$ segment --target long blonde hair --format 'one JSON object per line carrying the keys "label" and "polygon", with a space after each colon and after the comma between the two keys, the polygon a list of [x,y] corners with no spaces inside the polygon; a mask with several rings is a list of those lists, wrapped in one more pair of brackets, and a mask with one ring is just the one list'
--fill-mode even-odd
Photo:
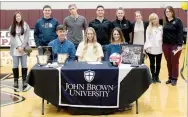
{"label": "long blonde hair", "polygon": [[98,55],[97,42],[96,32],[95,32],[94,28],[90,27],[88,27],[85,32],[85,37],[83,41],[84,41],[84,48],[82,49],[84,49],[82,54],[82,58],[86,52],[88,48],[88,40],[87,36],[88,30],[91,30],[92,31],[94,36],[93,37],[92,41],[93,45],[94,54]]}
{"label": "long blonde hair", "polygon": [[[159,20],[159,18],[157,14],[156,13],[152,13],[151,15],[150,13],[149,20],[149,24],[147,28],[146,33],[147,31],[149,35],[151,35],[153,27],[154,27],[152,22],[156,17],[157,19],[158,20]],[[160,26],[159,21],[158,22],[157,27],[159,27]]]}

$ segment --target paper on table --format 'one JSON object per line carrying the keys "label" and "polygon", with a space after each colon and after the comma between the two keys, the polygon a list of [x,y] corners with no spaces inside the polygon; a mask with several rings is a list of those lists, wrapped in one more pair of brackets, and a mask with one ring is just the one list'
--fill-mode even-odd
{"label": "paper on table", "polygon": [[45,67],[53,67],[54,68],[59,67],[58,63],[56,62],[54,63],[50,64],[52,63],[48,63]]}
{"label": "paper on table", "polygon": [[180,51],[181,49],[182,51],[182,46],[178,46],[177,49],[176,49],[172,51],[174,55]]}
{"label": "paper on table", "polygon": [[86,62],[89,64],[103,64],[100,62]]}

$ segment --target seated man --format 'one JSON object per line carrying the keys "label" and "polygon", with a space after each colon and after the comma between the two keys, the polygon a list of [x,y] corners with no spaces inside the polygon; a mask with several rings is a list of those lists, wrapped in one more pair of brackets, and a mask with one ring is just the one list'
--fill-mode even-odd
{"label": "seated man", "polygon": [[75,47],[73,43],[67,39],[66,40],[67,29],[66,31],[66,26],[60,25],[58,25],[56,29],[56,34],[58,35],[57,39],[54,40],[49,43],[48,46],[52,46],[53,58],[54,61],[58,60],[57,59],[57,54],[68,54],[68,59],[66,60],[70,61],[74,61],[75,59]]}

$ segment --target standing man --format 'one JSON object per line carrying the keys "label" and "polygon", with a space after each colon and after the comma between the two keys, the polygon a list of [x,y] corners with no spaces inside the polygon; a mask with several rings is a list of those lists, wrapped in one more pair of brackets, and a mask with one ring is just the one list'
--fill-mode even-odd
{"label": "standing man", "polygon": [[112,25],[110,21],[104,17],[104,7],[102,5],[98,5],[96,9],[97,9],[96,14],[97,14],[97,18],[93,20],[89,23],[89,27],[93,27],[95,29],[97,36],[97,41],[102,45],[104,54],[104,60],[107,60],[108,56],[107,58],[108,54],[107,56],[107,46],[110,42],[110,36],[112,28]]}
{"label": "standing man", "polygon": [[87,26],[87,22],[84,16],[79,15],[77,12],[77,8],[75,4],[71,4],[67,7],[69,8],[70,16],[68,16],[64,19],[63,24],[63,25],[67,27],[68,31],[67,38],[71,40],[70,41],[75,45],[76,49],[78,45],[82,40],[83,38],[83,30],[86,30]]}
{"label": "standing man", "polygon": [[44,16],[41,19],[37,20],[36,25],[35,23],[34,36],[35,42],[37,47],[42,46],[48,46],[48,43],[53,40],[57,38],[56,31],[56,27],[57,27],[59,23],[58,22],[55,18],[51,17],[52,11],[50,6],[49,5],[45,5],[43,8],[43,12]]}

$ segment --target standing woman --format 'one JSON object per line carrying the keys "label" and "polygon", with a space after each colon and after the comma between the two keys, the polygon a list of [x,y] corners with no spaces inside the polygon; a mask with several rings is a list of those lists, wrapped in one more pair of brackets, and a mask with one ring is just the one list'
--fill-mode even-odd
{"label": "standing woman", "polygon": [[120,54],[121,51],[120,44],[127,44],[127,41],[126,43],[122,32],[120,28],[117,27],[113,29],[111,35],[111,44],[109,44],[108,49],[107,53],[108,51],[108,58],[109,58],[111,54],[116,53]]}
{"label": "standing woman", "polygon": [[132,28],[133,26],[132,31],[132,40],[131,40],[133,44],[144,45],[146,36],[145,33],[146,35],[146,30],[148,23],[147,23],[142,20],[142,16],[140,11],[136,11],[135,13],[135,17],[136,21],[132,23]]}
{"label": "standing woman", "polygon": [[167,6],[164,12],[166,21],[163,28],[163,50],[165,58],[166,58],[168,71],[168,81],[166,81],[166,84],[170,84],[171,83],[174,87],[177,83],[179,70],[179,59],[181,54],[181,50],[179,51],[174,55],[173,50],[176,50],[182,48],[183,40],[183,26],[182,22],[179,18],[175,17],[175,12],[172,6]]}
{"label": "standing woman", "polygon": [[97,42],[96,33],[94,29],[95,28],[89,27],[86,29],[85,36],[84,40],[79,44],[79,45],[76,52],[76,56],[78,56],[78,61],[86,61],[84,62],[91,61],[89,62],[93,61],[95,62],[97,61],[101,61],[102,59],[102,57],[104,57],[103,51],[101,45]]}
{"label": "standing woman", "polygon": [[[27,86],[26,78],[27,76],[27,55],[24,51],[24,47],[28,44],[30,31],[29,25],[24,21],[22,16],[20,12],[15,12],[13,16],[13,20],[12,24],[9,29],[10,33],[10,44],[11,42],[10,51],[10,55],[12,56],[13,60],[13,67],[14,83],[14,88],[18,88],[19,69],[19,61],[21,61],[22,70],[22,74],[23,86],[22,85],[23,91]],[[16,89],[15,91],[17,91]]]}
{"label": "standing woman", "polygon": [[150,70],[152,74],[152,77],[153,83],[157,82],[161,83],[160,78],[159,80],[159,75],[161,66],[162,50],[162,34],[163,30],[161,25],[159,23],[159,19],[157,15],[158,14],[153,13],[151,15],[150,13],[149,20],[149,26],[147,27],[146,34],[146,41],[144,47],[144,49],[149,57],[150,63]]}
{"label": "standing woman", "polygon": [[127,43],[131,42],[130,41],[130,36],[129,35],[132,31],[131,25],[132,26],[130,21],[125,18],[125,13],[123,8],[121,7],[119,7],[116,11],[116,20],[112,22],[113,28],[118,27],[122,30],[123,35],[126,40]]}

